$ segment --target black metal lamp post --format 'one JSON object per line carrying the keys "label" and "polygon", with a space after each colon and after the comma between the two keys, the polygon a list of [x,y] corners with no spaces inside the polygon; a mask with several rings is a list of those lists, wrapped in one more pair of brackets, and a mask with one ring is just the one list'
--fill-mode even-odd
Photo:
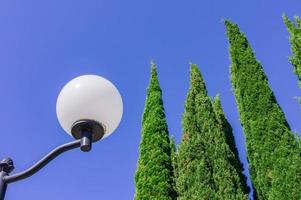
{"label": "black metal lamp post", "polygon": [[56,108],[58,119],[63,129],[69,134],[73,136],[76,140],[57,147],[39,161],[29,168],[19,173],[10,175],[14,168],[13,160],[10,158],[6,158],[0,161],[0,200],[4,200],[7,186],[11,183],[27,178],[34,174],[59,155],[72,149],[79,148],[84,152],[90,152],[92,145],[92,143],[100,140],[110,135],[118,126],[122,117],[123,107],[121,96],[115,86],[107,80],[99,76],[93,75],[85,75],[76,78],[67,83],[60,93],[57,102]]}

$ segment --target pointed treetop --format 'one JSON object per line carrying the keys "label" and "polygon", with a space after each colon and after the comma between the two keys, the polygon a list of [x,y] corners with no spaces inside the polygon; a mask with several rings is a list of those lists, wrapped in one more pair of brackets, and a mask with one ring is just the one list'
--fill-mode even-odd
{"label": "pointed treetop", "polygon": [[300,17],[296,16],[294,16],[294,18],[296,22],[297,23],[292,22],[284,13],[282,16],[283,20],[289,31],[290,32],[294,31],[296,29],[300,29],[301,27],[301,21]]}
{"label": "pointed treetop", "polygon": [[220,94],[218,94],[214,97],[213,102],[213,106],[215,111],[218,116],[219,119],[220,117],[223,118],[219,120],[226,120],[226,119],[223,108],[222,107],[220,96]]}
{"label": "pointed treetop", "polygon": [[301,19],[297,16],[294,17],[295,21],[296,22],[291,21],[287,16],[283,15],[283,20],[290,34],[290,39],[292,55],[290,56],[290,60],[292,64],[294,67],[294,71],[297,76],[298,76],[299,81],[299,85],[301,88],[301,56],[300,52],[301,38]]}
{"label": "pointed treetop", "polygon": [[239,30],[239,29],[238,25],[234,23],[229,20],[224,20],[224,23],[227,29],[238,30]]}
{"label": "pointed treetop", "polygon": [[237,147],[235,141],[232,128],[225,115],[224,111],[222,107],[220,96],[221,95],[217,94],[212,101],[212,106],[213,104],[214,111],[216,114],[217,120],[225,135],[226,142],[231,150],[235,157],[235,159],[232,159],[231,162],[235,168],[240,178],[240,183],[241,181],[242,185],[243,190],[246,194],[249,193],[250,189],[247,184],[247,179],[245,175],[243,173],[243,165],[240,161]]}
{"label": "pointed treetop", "polygon": [[221,108],[221,105],[220,94],[216,94],[215,98],[214,96],[214,102],[217,104],[215,105],[219,105]]}
{"label": "pointed treetop", "polygon": [[282,17],[285,23],[285,24],[290,23],[292,22],[288,19],[287,15],[283,14],[282,13]]}
{"label": "pointed treetop", "polygon": [[[224,113],[224,111],[222,107],[220,96],[220,94],[218,94],[213,98],[212,103],[212,104],[214,108],[214,110],[217,116],[218,121],[225,121],[223,122],[227,121],[226,117]],[[230,127],[230,124],[229,125]]]}
{"label": "pointed treetop", "polygon": [[159,84],[156,67],[154,63],[151,63],[151,75],[146,97],[144,110],[142,118],[141,140],[139,148],[139,157],[137,169],[135,176],[136,190],[134,199],[137,200],[154,199],[171,200],[175,199],[175,194],[173,180],[173,171],[170,145],[168,129],[164,109],[162,97],[162,92]]}
{"label": "pointed treetop", "polygon": [[205,84],[201,73],[199,69],[196,64],[192,64],[191,62],[190,67],[190,87],[191,91],[193,91],[195,90],[200,93],[203,93],[203,95],[207,95],[207,92]]}
{"label": "pointed treetop", "polygon": [[293,22],[289,20],[289,19],[284,13],[282,16],[284,22],[287,27],[289,32],[291,32],[295,27]]}
{"label": "pointed treetop", "polygon": [[247,193],[244,193],[240,179],[239,174],[230,160],[235,160],[234,156],[226,142],[224,134],[218,122],[210,99],[207,94],[206,87],[203,78],[199,69],[196,64],[190,64],[190,86],[186,100],[182,123],[183,130],[182,141],[177,152],[177,169],[176,184],[180,200],[201,199],[224,199],[247,200]]}
{"label": "pointed treetop", "polygon": [[154,62],[153,59],[150,64],[151,64],[151,77],[156,76],[157,76],[157,66]]}
{"label": "pointed treetop", "polygon": [[231,72],[231,79],[233,90],[236,100],[241,122],[246,139],[246,144],[251,178],[257,193],[259,199],[301,199],[301,193],[300,188],[301,178],[300,167],[301,169],[300,148],[300,143],[291,132],[288,123],[282,110],[278,104],[274,95],[270,87],[262,66],[257,60],[253,51],[244,34],[240,32],[237,25],[233,25],[230,21],[226,23],[228,37],[230,42]]}
{"label": "pointed treetop", "polygon": [[[234,45],[234,46],[238,46],[236,45],[243,47],[245,49],[250,48],[249,42],[248,42],[247,38],[243,32],[241,32],[238,25],[234,23],[229,20],[225,20],[224,25],[225,23],[227,36],[229,40],[229,43]],[[236,42],[233,44],[233,43],[235,40]]]}
{"label": "pointed treetop", "polygon": [[156,63],[154,59],[151,59],[150,63],[151,67],[152,68],[156,68],[157,67]]}
{"label": "pointed treetop", "polygon": [[160,87],[158,78],[157,67],[153,60],[151,60],[151,75],[149,85],[147,92],[149,94],[150,91],[160,91],[161,93],[161,89]]}
{"label": "pointed treetop", "polygon": [[225,119],[225,117],[223,109],[221,103],[220,94],[218,94],[213,98],[212,103],[212,104],[214,108],[215,113],[217,114],[219,122],[220,120],[224,120],[219,117],[221,117]]}

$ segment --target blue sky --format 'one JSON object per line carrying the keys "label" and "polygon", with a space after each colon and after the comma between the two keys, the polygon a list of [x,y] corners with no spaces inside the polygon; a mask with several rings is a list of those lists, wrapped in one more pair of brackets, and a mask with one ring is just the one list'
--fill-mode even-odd
{"label": "blue sky", "polygon": [[227,18],[237,23],[246,34],[258,58],[263,65],[271,86],[279,103],[283,109],[293,130],[301,132],[301,123],[297,121],[301,113],[301,109],[294,97],[300,95],[296,77],[288,60],[290,49],[287,32],[281,17],[284,12],[290,17],[301,14],[301,3],[297,1],[288,1],[256,0],[248,1],[230,0],[226,1],[210,0],[170,1],[154,0],[150,1],[124,0],[64,0],[40,1],[36,0],[20,1],[0,1],[0,89],[1,93],[0,104],[0,123],[1,129],[0,158],[8,156],[14,158],[16,173],[28,167],[58,145],[72,140],[62,129],[57,120],[55,110],[56,98],[64,84],[74,77],[85,74],[98,74],[111,80],[119,89],[124,101],[124,114],[121,124],[112,136],[94,145],[92,152],[87,154],[76,150],[64,154],[52,162],[41,171],[29,179],[10,185],[7,192],[6,200],[48,200],[85,199],[125,200],[132,199],[135,191],[134,181],[140,137],[141,118],[144,107],[145,93],[148,84],[151,58],[157,63],[160,81],[163,91],[164,102],[170,133],[174,135],[178,144],[181,137],[181,118],[189,82],[189,61],[199,65],[211,96],[220,93],[223,106],[227,116],[234,129],[237,143],[242,161],[246,164],[246,154],[244,148],[244,139],[229,78],[229,62],[228,45],[222,19]]}

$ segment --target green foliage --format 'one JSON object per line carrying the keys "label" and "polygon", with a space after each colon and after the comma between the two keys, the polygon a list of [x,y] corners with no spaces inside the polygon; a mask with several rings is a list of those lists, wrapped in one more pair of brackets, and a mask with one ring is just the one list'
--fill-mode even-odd
{"label": "green foliage", "polygon": [[176,188],[175,182],[177,177],[178,177],[177,168],[178,168],[177,165],[177,151],[173,135],[170,139],[170,143],[171,155],[172,165],[173,173],[172,180],[173,178],[172,184],[173,182],[173,187],[175,191],[175,197],[177,197]]}
{"label": "green foliage", "polygon": [[290,36],[291,50],[293,55],[290,58],[290,60],[292,64],[294,67],[294,71],[297,76],[298,76],[299,81],[299,85],[301,88],[301,20],[297,15],[295,18],[296,23],[295,24],[291,21],[289,19],[287,16],[283,15],[283,19],[286,26],[290,34]]}
{"label": "green foliage", "polygon": [[178,194],[178,200],[182,200],[219,199],[224,200],[247,199],[247,193],[245,193],[241,182],[240,177],[235,168],[230,161],[235,159],[235,156],[227,145],[224,133],[219,126],[211,103],[211,99],[208,97],[205,85],[199,70],[196,65],[192,64],[191,69],[190,87],[186,101],[182,124],[183,130],[182,140],[177,153],[177,169],[176,186]]}
{"label": "green foliage", "polygon": [[257,193],[258,199],[283,200],[290,199],[301,199],[301,159],[300,142],[290,130],[290,128],[280,107],[277,103],[273,93],[269,86],[267,78],[260,63],[256,59],[247,39],[244,34],[240,32],[239,27],[229,21],[225,21],[230,46],[231,66],[231,80],[238,107],[241,122],[245,134],[250,172],[252,181]]}
{"label": "green foliage", "polygon": [[175,192],[173,188],[173,169],[171,159],[171,149],[169,135],[163,105],[161,88],[160,88],[157,75],[156,67],[152,64],[150,84],[147,90],[147,94],[144,113],[143,112],[142,125],[142,137],[140,145],[140,150],[137,171],[135,176],[136,188],[135,200],[171,200],[175,199]]}
{"label": "green foliage", "polygon": [[232,127],[226,118],[221,104],[220,97],[221,96],[217,95],[212,102],[213,107],[217,118],[218,123],[220,127],[224,132],[226,140],[226,143],[229,145],[230,149],[234,155],[235,156],[233,160],[230,160],[231,164],[236,168],[237,173],[240,177],[240,182],[241,182],[243,186],[243,190],[245,193],[249,193],[250,189],[247,184],[247,178],[243,173],[243,165],[240,161],[238,151],[236,146]]}

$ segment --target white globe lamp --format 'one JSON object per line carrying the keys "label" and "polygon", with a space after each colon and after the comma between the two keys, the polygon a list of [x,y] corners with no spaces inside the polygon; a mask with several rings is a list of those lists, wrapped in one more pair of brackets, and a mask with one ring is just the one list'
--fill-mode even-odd
{"label": "white globe lamp", "polygon": [[76,139],[76,140],[64,144],[57,147],[29,168],[18,173],[10,174],[14,168],[13,160],[10,158],[6,158],[0,161],[0,200],[4,200],[5,195],[8,184],[10,184],[27,178],[36,173],[56,157],[65,152],[79,147],[82,151],[86,152],[91,151],[92,143],[108,136],[118,127],[123,113],[123,105],[121,97],[115,86],[109,81],[102,77],[94,75],[84,75],[73,79],[64,86],[58,97],[56,107],[57,116],[60,124],[65,131]]}
{"label": "white globe lamp", "polygon": [[[61,91],[57,99],[56,110],[59,123],[65,131],[76,139],[80,139],[86,137],[94,142],[107,137],[117,128],[122,117],[123,109],[123,105],[121,96],[116,87],[109,81],[101,76],[93,75],[83,75],[73,79],[66,84]],[[89,151],[91,149],[81,149]]]}

